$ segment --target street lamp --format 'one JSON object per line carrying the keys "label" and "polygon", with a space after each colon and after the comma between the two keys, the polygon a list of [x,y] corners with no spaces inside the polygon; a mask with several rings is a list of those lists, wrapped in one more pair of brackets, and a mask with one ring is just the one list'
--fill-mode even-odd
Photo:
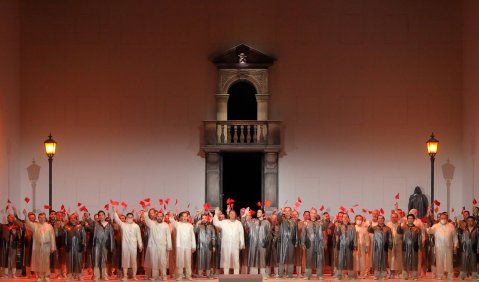
{"label": "street lamp", "polygon": [[44,142],[44,143],[46,155],[48,156],[49,166],[49,209],[51,212],[52,208],[52,164],[54,155],[55,155],[57,143],[52,139],[52,136],[50,132],[49,138]]}
{"label": "street lamp", "polygon": [[437,154],[439,142],[434,136],[434,133],[432,133],[428,141],[426,142],[428,154],[429,154],[431,162],[431,212],[434,213],[434,167],[435,155]]}

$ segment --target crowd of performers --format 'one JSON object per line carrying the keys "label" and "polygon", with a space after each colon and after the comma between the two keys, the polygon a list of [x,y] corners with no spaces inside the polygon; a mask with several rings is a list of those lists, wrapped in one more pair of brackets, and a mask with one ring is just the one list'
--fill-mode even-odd
{"label": "crowd of performers", "polygon": [[436,279],[451,279],[455,277],[477,279],[478,229],[479,209],[474,207],[472,216],[464,209],[460,217],[449,219],[447,213],[437,213],[435,217],[430,208],[425,210],[412,209],[406,213],[396,207],[385,221],[384,210],[373,210],[366,216],[356,215],[344,209],[333,215],[313,208],[300,214],[294,209],[287,207],[265,213],[263,209],[242,208],[238,216],[230,207],[224,214],[217,208],[213,211],[208,207],[190,215],[189,211],[164,213],[149,206],[139,212],[120,214],[118,208],[110,205],[106,211],[101,210],[92,217],[88,212],[69,214],[63,211],[36,214],[23,210],[23,217],[13,208],[2,228],[1,245],[2,276],[15,278],[20,275],[47,282],[50,278],[82,279],[83,270],[94,280],[129,279],[137,280],[137,274],[152,280],[207,278],[213,278],[220,274],[261,274],[265,278],[286,278],[323,279],[323,275],[330,274],[338,279],[370,278],[379,279],[395,278],[414,279],[425,276],[427,271],[431,271]]}

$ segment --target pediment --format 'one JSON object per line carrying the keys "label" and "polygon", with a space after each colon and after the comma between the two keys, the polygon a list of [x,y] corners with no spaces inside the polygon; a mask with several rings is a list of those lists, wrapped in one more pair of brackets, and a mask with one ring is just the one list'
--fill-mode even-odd
{"label": "pediment", "polygon": [[241,44],[228,50],[223,54],[215,58],[212,62],[219,68],[247,68],[266,69],[274,63],[275,58],[267,55],[245,44]]}

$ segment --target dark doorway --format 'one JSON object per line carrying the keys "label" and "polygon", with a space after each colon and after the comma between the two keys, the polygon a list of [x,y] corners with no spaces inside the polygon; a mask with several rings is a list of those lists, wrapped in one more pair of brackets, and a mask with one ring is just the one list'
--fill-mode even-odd
{"label": "dark doorway", "polygon": [[257,94],[254,86],[250,83],[246,81],[239,81],[230,86],[228,92],[229,96],[228,100],[227,109],[227,120],[257,120],[257,103],[255,94]]}
{"label": "dark doorway", "polygon": [[244,207],[249,207],[255,210],[258,208],[257,203],[262,201],[262,153],[224,153],[222,163],[222,182],[223,204],[224,210],[226,210],[226,200],[230,198],[235,200],[234,208],[238,214],[240,209]]}

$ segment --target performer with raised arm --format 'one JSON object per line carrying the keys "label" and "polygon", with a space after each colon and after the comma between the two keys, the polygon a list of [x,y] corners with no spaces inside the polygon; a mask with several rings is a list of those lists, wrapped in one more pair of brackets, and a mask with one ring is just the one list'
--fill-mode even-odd
{"label": "performer with raised arm", "polygon": [[126,215],[126,222],[122,222],[116,209],[113,214],[115,220],[119,225],[121,229],[122,235],[122,260],[123,276],[122,280],[127,281],[128,268],[132,267],[132,276],[133,280],[139,280],[136,278],[137,268],[137,253],[138,249],[142,251],[143,247],[140,229],[138,225],[133,221],[134,216],[131,212]]}
{"label": "performer with raised arm", "polygon": [[369,234],[365,225],[364,221],[364,217],[361,215],[355,215],[355,228],[356,232],[357,246],[356,250],[354,250],[353,255],[354,262],[353,265],[354,271],[356,276],[361,279],[366,278],[367,275],[366,270],[366,264],[367,254],[369,250],[370,241],[369,238]]}
{"label": "performer with raised arm", "polygon": [[[262,209],[258,209],[256,213],[256,219],[251,218],[247,219],[247,217],[242,217],[242,221],[244,221],[244,224],[249,231],[248,236],[249,241],[248,260],[248,264],[250,268],[250,274],[258,274],[258,269],[259,272],[265,279],[268,278],[268,274],[266,272],[266,258],[269,242],[271,239],[271,226],[270,222],[264,219],[264,212]],[[246,214],[250,212],[249,207],[246,212]]]}
{"label": "performer with raised arm", "polygon": [[38,222],[31,222],[26,210],[22,210],[25,217],[25,222],[26,226],[32,230],[33,234],[32,256],[31,261],[31,270],[37,272],[38,276],[37,282],[45,281],[49,281],[50,265],[50,254],[55,251],[55,236],[54,231],[51,225],[46,221],[46,217],[45,213],[40,213],[38,217]]}
{"label": "performer with raised arm", "polygon": [[82,280],[81,276],[82,272],[83,260],[83,255],[85,251],[86,245],[86,235],[84,227],[78,222],[78,216],[75,212],[74,214],[69,215],[69,219],[68,223],[64,226],[65,234],[65,241],[66,261],[67,277],[67,281],[71,281],[72,278],[77,278],[78,280]]}
{"label": "performer with raised arm", "polygon": [[98,221],[93,221],[89,216],[85,219],[88,221],[90,228],[93,228],[93,235],[92,250],[93,280],[97,282],[100,277],[100,268],[102,278],[106,281],[108,280],[107,267],[107,261],[109,253],[112,253],[115,247],[114,232],[113,227],[110,223],[106,221],[106,216],[104,211],[101,210],[97,213],[98,217]]}
{"label": "performer with raised arm", "polygon": [[1,244],[1,267],[3,267],[5,277],[9,277],[9,272],[11,278],[17,278],[16,274],[16,270],[17,248],[18,244],[21,239],[21,229],[19,225],[15,223],[15,216],[12,214],[8,214],[7,219],[7,223],[3,225],[0,225],[1,229],[1,236],[0,240]]}
{"label": "performer with raised arm", "polygon": [[171,232],[168,224],[164,222],[164,214],[161,212],[157,212],[153,209],[148,208],[147,211],[148,215],[144,217],[146,226],[149,228],[149,234],[148,243],[145,256],[145,268],[151,269],[152,273],[152,279],[157,280],[159,276],[159,270],[161,273],[161,278],[164,282],[166,279],[166,272],[168,256],[168,252],[172,249]]}
{"label": "performer with raised arm", "polygon": [[413,214],[407,214],[407,224],[402,223],[401,225],[397,227],[397,233],[402,235],[403,241],[402,245],[403,253],[403,279],[407,280],[409,276],[409,273],[411,273],[412,279],[417,280],[418,263],[419,255],[419,250],[421,249],[421,245],[423,241],[421,238],[422,237],[422,233],[420,229],[414,225],[415,217]]}
{"label": "performer with raised arm", "polygon": [[232,209],[229,212],[229,218],[221,221],[218,218],[220,211],[218,206],[215,210],[215,214],[213,220],[214,225],[221,228],[221,264],[224,270],[224,274],[228,274],[231,267],[233,268],[235,274],[239,274],[240,267],[239,262],[239,250],[245,248],[244,235],[244,230],[241,222],[237,220],[236,212]]}
{"label": "performer with raised arm", "polygon": [[209,213],[205,209],[205,212],[199,216],[201,216],[201,220],[198,220],[195,226],[195,233],[197,236],[197,242],[196,246],[197,250],[196,255],[198,274],[200,278],[205,270],[206,276],[209,280],[211,278],[212,258],[212,254],[218,250],[215,249],[216,243],[216,232],[215,228],[211,223],[211,219]]}
{"label": "performer with raised arm", "polygon": [[341,222],[337,224],[335,231],[336,248],[339,250],[337,251],[338,257],[338,267],[336,275],[338,279],[342,279],[344,272],[348,271],[348,279],[355,279],[354,271],[353,256],[353,251],[357,249],[357,245],[356,230],[354,226],[350,224],[349,214],[344,213],[342,217]]}
{"label": "performer with raised arm", "polygon": [[368,230],[369,233],[372,234],[372,258],[373,262],[372,266],[374,273],[374,279],[376,280],[380,278],[385,279],[388,266],[388,252],[392,247],[392,240],[391,229],[384,224],[385,219],[383,215],[378,215],[378,224],[375,226],[369,225]]}
{"label": "performer with raised arm", "polygon": [[321,280],[323,279],[324,257],[324,250],[327,246],[327,231],[323,229],[323,223],[317,220],[317,210],[313,207],[308,213],[309,217],[304,219],[302,226],[301,239],[301,243],[302,247],[305,251],[306,266],[305,271],[305,279],[310,280],[312,276],[312,270],[316,268],[317,277]]}
{"label": "performer with raised arm", "polygon": [[176,230],[176,280],[178,281],[183,278],[183,273],[185,273],[187,279],[190,281],[192,280],[191,271],[192,273],[191,261],[192,257],[192,253],[196,251],[196,243],[193,225],[188,222],[188,214],[185,210],[179,214],[179,221],[176,221],[172,212],[170,212],[169,218],[171,222],[174,226]]}

